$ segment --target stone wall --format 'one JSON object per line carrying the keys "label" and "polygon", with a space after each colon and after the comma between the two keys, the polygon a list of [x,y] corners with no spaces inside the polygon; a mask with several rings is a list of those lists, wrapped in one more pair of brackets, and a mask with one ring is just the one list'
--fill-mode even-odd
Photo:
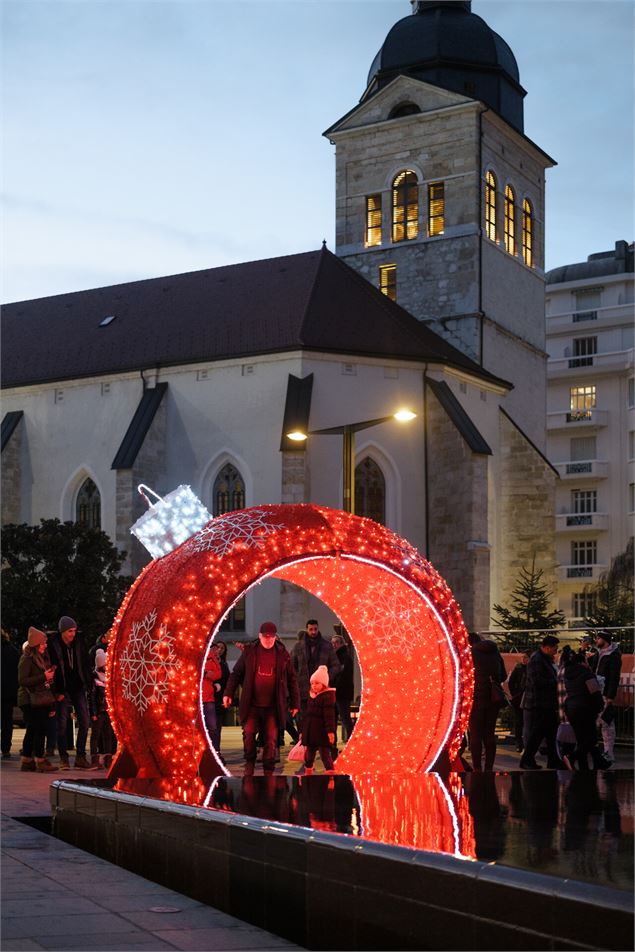
{"label": "stone wall", "polygon": [[428,389],[426,422],[428,437],[428,493],[430,560],[451,587],[469,629],[483,629],[488,627],[490,591],[490,550],[487,532],[488,516],[488,457],[472,452],[433,394]]}
{"label": "stone wall", "polygon": [[530,569],[534,558],[536,569],[542,569],[544,573],[542,580],[553,594],[552,608],[556,608],[558,580],[555,546],[555,488],[558,477],[545,460],[509,419],[500,413],[500,444],[501,452],[498,500],[498,578],[494,587],[497,594],[495,601],[504,605],[508,605],[521,568]]}
{"label": "stone wall", "polygon": [[21,461],[24,436],[24,419],[21,419],[11,436],[1,456],[1,517],[2,525],[22,522],[22,485],[23,481]]}

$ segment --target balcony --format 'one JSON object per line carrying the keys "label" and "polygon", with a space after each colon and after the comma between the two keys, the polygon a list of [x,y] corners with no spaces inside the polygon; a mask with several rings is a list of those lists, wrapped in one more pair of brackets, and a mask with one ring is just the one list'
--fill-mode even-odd
{"label": "balcony", "polygon": [[607,566],[596,564],[590,565],[562,565],[559,567],[560,581],[580,582],[581,581],[585,584],[598,581],[600,575],[606,571]]}
{"label": "balcony", "polygon": [[612,352],[608,352],[582,356],[572,356],[549,358],[547,365],[547,374],[549,379],[555,379],[569,376],[571,371],[575,370],[575,376],[583,377],[588,374],[596,376],[600,373],[609,373],[626,371],[633,366],[633,348],[627,350]]}
{"label": "balcony", "polygon": [[590,409],[586,410],[556,411],[547,413],[547,432],[583,430],[591,430],[607,426],[609,422],[609,410]]}
{"label": "balcony", "polygon": [[561,332],[566,328],[577,334],[588,331],[593,333],[607,327],[632,324],[633,314],[633,303],[618,305],[612,305],[576,312],[572,311],[546,315],[547,329],[547,335],[553,332]]}
{"label": "balcony", "polygon": [[556,531],[559,533],[574,533],[581,530],[588,532],[593,531],[601,532],[608,530],[608,514],[604,513],[567,513],[556,515]]}
{"label": "balcony", "polygon": [[609,474],[609,465],[608,461],[603,461],[593,460],[591,461],[573,461],[559,462],[554,464],[559,472],[561,479],[569,479],[579,481],[583,479],[595,480],[607,478]]}

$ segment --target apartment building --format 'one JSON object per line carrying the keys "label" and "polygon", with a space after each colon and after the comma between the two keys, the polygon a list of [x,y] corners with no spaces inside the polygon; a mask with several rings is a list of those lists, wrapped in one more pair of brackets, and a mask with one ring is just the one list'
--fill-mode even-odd
{"label": "apartment building", "polygon": [[546,336],[548,353],[547,426],[548,456],[561,474],[556,493],[556,552],[559,565],[559,606],[572,626],[581,621],[592,607],[592,587],[634,533],[635,475],[634,285],[633,244],[618,240],[613,250],[590,255],[586,262],[567,265],[546,273]]}

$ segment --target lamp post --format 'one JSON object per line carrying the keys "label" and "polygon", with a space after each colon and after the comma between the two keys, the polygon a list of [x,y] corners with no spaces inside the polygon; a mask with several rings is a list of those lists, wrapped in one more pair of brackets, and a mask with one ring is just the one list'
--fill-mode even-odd
{"label": "lamp post", "polygon": [[305,431],[297,430],[287,433],[287,438],[297,442],[305,441],[309,435],[328,435],[341,434],[343,446],[343,510],[353,514],[355,510],[355,433],[362,430],[394,420],[401,422],[408,422],[417,417],[415,413],[406,409],[400,409],[396,413],[369,420],[327,428]]}

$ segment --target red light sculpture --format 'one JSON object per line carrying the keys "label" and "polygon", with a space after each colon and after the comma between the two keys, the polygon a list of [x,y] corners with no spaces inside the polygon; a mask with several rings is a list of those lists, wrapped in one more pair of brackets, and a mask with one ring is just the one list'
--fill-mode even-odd
{"label": "red light sculpture", "polygon": [[445,751],[453,761],[466,725],[472,698],[473,671],[464,622],[447,584],[407,541],[371,520],[313,505],[264,505],[216,517],[174,551],[148,564],[131,587],[114,621],[108,655],[108,703],[120,751],[111,773],[116,776],[163,777],[182,782],[199,774],[207,780],[227,772],[213,750],[202,721],[201,684],[204,660],[226,614],[249,589],[269,577],[289,581],[311,592],[332,609],[345,626],[357,650],[362,678],[361,710],[355,730],[337,761],[337,772],[355,775],[378,773],[409,774],[427,772]]}

